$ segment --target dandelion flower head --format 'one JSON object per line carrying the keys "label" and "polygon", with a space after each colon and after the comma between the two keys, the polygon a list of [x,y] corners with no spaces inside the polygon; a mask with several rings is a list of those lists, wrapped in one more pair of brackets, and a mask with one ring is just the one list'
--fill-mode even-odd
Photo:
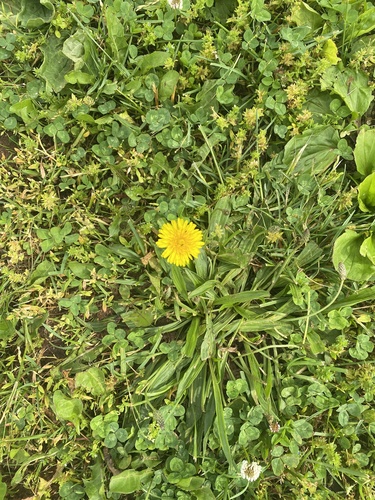
{"label": "dandelion flower head", "polygon": [[241,478],[246,479],[250,482],[255,482],[259,477],[262,470],[262,467],[256,462],[249,463],[247,460],[244,460],[241,465]]}
{"label": "dandelion flower head", "polygon": [[198,229],[197,229],[195,224],[183,219],[179,218],[177,219],[165,224],[161,228],[158,234],[159,238],[155,244],[160,248],[165,249],[162,255],[169,263],[179,266],[186,266],[191,259],[198,257],[201,247],[204,245],[202,232]]}

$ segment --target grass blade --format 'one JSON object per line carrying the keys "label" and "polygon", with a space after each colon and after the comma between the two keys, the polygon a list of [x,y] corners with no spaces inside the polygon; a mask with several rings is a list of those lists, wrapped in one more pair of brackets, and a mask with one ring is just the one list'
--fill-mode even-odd
{"label": "grass blade", "polygon": [[231,452],[229,444],[225,427],[225,422],[224,417],[222,396],[219,385],[216,375],[213,363],[210,359],[209,363],[213,389],[215,404],[216,415],[219,438],[224,454],[228,462],[229,466],[233,467],[235,466]]}

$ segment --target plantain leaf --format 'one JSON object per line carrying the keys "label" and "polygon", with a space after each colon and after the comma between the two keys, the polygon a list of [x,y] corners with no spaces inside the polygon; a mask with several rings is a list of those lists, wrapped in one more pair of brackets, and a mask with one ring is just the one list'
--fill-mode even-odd
{"label": "plantain leaf", "polygon": [[375,169],[375,130],[373,129],[368,130],[362,129],[358,135],[356,143],[354,150],[354,156],[358,172],[364,175],[368,175],[372,173]]}
{"label": "plantain leaf", "polygon": [[340,263],[341,263],[345,266],[347,278],[354,281],[365,281],[370,279],[375,273],[375,267],[369,259],[361,254],[361,248],[364,238],[353,230],[347,230],[334,242],[333,257],[333,263],[337,271]]}
{"label": "plantain leaf", "polygon": [[375,212],[375,171],[373,173],[367,176],[364,180],[358,187],[358,196],[359,208],[364,212]]}
{"label": "plantain leaf", "polygon": [[284,154],[284,163],[289,166],[291,171],[298,173],[302,172],[315,173],[322,172],[332,164],[338,157],[338,149],[339,136],[337,131],[332,126],[320,126],[313,129],[308,130],[302,134],[294,137],[286,144]]}

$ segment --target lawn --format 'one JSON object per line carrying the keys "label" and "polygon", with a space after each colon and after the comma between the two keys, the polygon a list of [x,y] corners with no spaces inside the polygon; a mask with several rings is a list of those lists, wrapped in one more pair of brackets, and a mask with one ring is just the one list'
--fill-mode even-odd
{"label": "lawn", "polygon": [[0,500],[121,500],[375,499],[375,322],[375,134],[373,92],[375,87],[375,5],[357,0],[268,0],[2,0],[0,12],[0,378]]}

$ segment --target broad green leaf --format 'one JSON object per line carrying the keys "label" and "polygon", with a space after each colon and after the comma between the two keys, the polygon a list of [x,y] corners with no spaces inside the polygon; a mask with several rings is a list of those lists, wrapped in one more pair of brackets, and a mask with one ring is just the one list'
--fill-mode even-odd
{"label": "broad green leaf", "polygon": [[298,456],[296,455],[290,454],[286,454],[282,456],[282,459],[284,463],[288,468],[292,468],[293,469],[297,468],[300,460]]}
{"label": "broad green leaf", "polygon": [[96,460],[98,461],[92,466],[88,466],[92,471],[90,479],[83,479],[83,483],[88,500],[106,500],[104,478],[105,480],[104,467],[100,460]]}
{"label": "broad green leaf", "polygon": [[[315,89],[310,92],[307,99],[306,103],[304,107],[312,113],[315,122],[321,125],[326,121],[329,116],[332,120],[336,115],[336,111],[332,110],[332,97],[331,93],[327,92],[322,92],[321,90]],[[343,102],[340,100],[340,106]]]}
{"label": "broad green leaf", "polygon": [[85,493],[83,487],[75,482],[71,481],[66,481],[61,484],[59,490],[59,498],[66,500],[79,500],[83,498]]}
{"label": "broad green leaf", "polygon": [[370,279],[375,273],[375,267],[369,259],[361,255],[360,249],[364,238],[353,230],[347,230],[334,242],[333,255],[333,263],[337,272],[340,261],[345,266],[347,278],[354,281],[364,281]]}
{"label": "broad green leaf", "polygon": [[307,26],[314,30],[318,29],[324,22],[321,16],[311,6],[304,2],[299,1],[299,2],[293,5],[292,13],[290,17],[292,22],[293,22],[298,26]]}
{"label": "broad green leaf", "polygon": [[318,333],[311,330],[309,330],[306,335],[312,352],[315,355],[321,353],[325,351],[326,347],[324,343],[321,339]]}
{"label": "broad green leaf", "polygon": [[364,180],[358,187],[358,201],[360,210],[364,212],[375,212],[375,171],[373,173],[367,176]]}
{"label": "broad green leaf", "polygon": [[105,256],[111,255],[111,249],[106,246],[102,244],[96,244],[95,247],[95,253],[100,256],[107,257]]}
{"label": "broad green leaf", "polygon": [[200,489],[203,485],[205,481],[205,478],[196,476],[192,476],[194,477],[184,478],[179,481],[178,480],[177,486],[182,489],[188,491],[193,491],[200,490]]}
{"label": "broad green leaf", "polygon": [[9,111],[15,114],[21,118],[27,126],[35,126],[37,123],[39,114],[36,108],[31,99],[24,99],[9,107]]}
{"label": "broad green leaf", "polygon": [[360,173],[364,175],[368,175],[375,171],[375,129],[362,129],[359,133],[357,138],[355,147],[353,151],[357,169]]}
{"label": "broad green leaf", "polygon": [[67,83],[74,84],[78,83],[83,85],[87,84],[91,84],[95,82],[95,76],[88,73],[77,70],[73,70],[68,73],[64,77]]}
{"label": "broad green leaf", "polygon": [[98,59],[95,50],[94,42],[92,40],[83,30],[78,30],[65,40],[62,49],[63,54],[74,62],[74,70],[65,75],[65,79],[70,83],[90,84],[94,82],[98,74]]}
{"label": "broad green leaf", "polygon": [[359,304],[371,300],[375,297],[375,287],[370,287],[353,293],[344,298],[338,300],[327,309],[329,311],[341,307],[351,306]]}
{"label": "broad green leaf", "polygon": [[76,63],[82,60],[84,55],[84,45],[82,41],[84,37],[84,32],[80,30],[71,36],[64,41],[62,49],[63,54],[70,59],[75,63]]}
{"label": "broad green leaf", "polygon": [[273,458],[271,462],[271,466],[273,471],[276,476],[279,476],[283,473],[284,469],[284,464],[281,458]]}
{"label": "broad green leaf", "polygon": [[372,90],[369,84],[368,76],[363,72],[348,68],[347,68],[342,71],[336,66],[330,66],[324,73],[321,79],[321,87],[323,91],[329,89],[340,96],[351,111],[357,115],[363,115],[368,109],[373,99]]}
{"label": "broad green leaf", "polygon": [[138,471],[133,469],[129,469],[124,471],[119,474],[112,477],[110,481],[109,488],[110,492],[114,493],[123,494],[131,494],[142,489],[142,482],[152,475],[152,471],[148,469],[142,471]]}
{"label": "broad green leaf", "polygon": [[53,400],[54,411],[57,417],[62,420],[66,420],[72,422],[75,426],[78,431],[83,409],[83,405],[82,401],[76,398],[72,398],[65,396],[60,390],[54,391]]}
{"label": "broad green leaf", "polygon": [[145,55],[139,56],[136,60],[139,66],[141,73],[144,74],[148,73],[152,69],[159,67],[164,66],[170,56],[168,52],[158,51],[153,52]]}
{"label": "broad green leaf", "polygon": [[235,0],[215,0],[214,4],[210,9],[210,14],[214,17],[216,21],[220,22],[221,24],[225,24],[233,12],[237,4]]}
{"label": "broad green leaf", "polygon": [[126,324],[130,327],[142,328],[147,327],[151,325],[153,321],[153,315],[151,311],[144,307],[141,309],[135,309],[135,307],[132,311],[123,314],[123,318]]}
{"label": "broad green leaf", "polygon": [[327,60],[333,65],[337,65],[340,60],[340,59],[337,54],[338,54],[338,49],[334,41],[330,39],[328,39],[325,43],[323,47],[323,57]]}
{"label": "broad green leaf", "polygon": [[369,3],[366,7],[363,13],[359,15],[355,23],[349,31],[348,36],[348,40],[352,40],[365,34],[375,29],[375,7]]}
{"label": "broad green leaf", "polygon": [[55,36],[49,36],[45,44],[41,47],[44,57],[43,62],[39,70],[39,74],[46,82],[47,86],[47,90],[51,91],[60,92],[65,87],[67,83],[64,77],[67,73],[73,69],[74,63],[62,53],[63,41]]}
{"label": "broad green leaf", "polygon": [[163,101],[170,98],[174,95],[177,83],[181,75],[175,70],[171,70],[166,73],[162,76],[159,86],[159,100]]}
{"label": "broad green leaf", "polygon": [[176,433],[170,431],[162,430],[157,434],[157,436],[155,439],[155,447],[160,450],[168,450],[168,448],[175,448],[178,444],[178,438]]}
{"label": "broad green leaf", "polygon": [[194,493],[196,500],[216,500],[217,497],[215,496],[209,487],[204,487],[194,491]]}
{"label": "broad green leaf", "polygon": [[294,137],[286,144],[284,152],[284,163],[289,166],[290,172],[300,173],[304,172],[315,174],[323,171],[338,159],[338,146],[339,136],[337,131],[331,126],[320,126],[313,129],[307,130],[302,134]]}
{"label": "broad green leaf", "polygon": [[125,34],[125,27],[123,22],[116,15],[117,11],[111,6],[104,10],[105,14],[106,24],[108,32],[107,42],[108,42],[110,50],[115,58],[120,61],[124,58],[128,44],[128,38]]}
{"label": "broad green leaf", "polygon": [[18,16],[18,18],[22,26],[29,28],[37,28],[41,26],[46,23],[50,22],[54,16],[55,10],[52,2],[48,0],[22,0],[21,3],[22,7],[21,11]]}
{"label": "broad green leaf", "polygon": [[364,240],[360,248],[360,252],[363,257],[367,257],[371,262],[371,263],[375,265],[375,234],[371,233],[369,237]]}
{"label": "broad green leaf", "polygon": [[[199,148],[198,153],[201,159],[201,161],[199,164],[204,161],[216,145],[226,140],[226,138],[224,134],[213,132],[215,133],[211,133],[208,137],[205,133],[201,133],[203,134],[205,139],[205,143]],[[200,130],[203,131],[203,127],[200,127]]]}
{"label": "broad green leaf", "polygon": [[79,278],[84,279],[89,279],[91,275],[91,270],[92,270],[94,266],[74,261],[70,261],[72,262],[68,262],[68,266],[72,273]]}
{"label": "broad green leaf", "polygon": [[40,284],[44,282],[50,275],[56,271],[56,269],[55,265],[52,261],[48,260],[45,260],[40,263],[37,266],[31,274],[29,278],[31,284]]}
{"label": "broad green leaf", "polygon": [[0,318],[0,340],[7,341],[12,338],[16,331],[13,323],[9,320]]}
{"label": "broad green leaf", "polygon": [[322,255],[323,251],[316,242],[311,241],[306,244],[306,246],[302,249],[301,253],[296,256],[295,262],[296,266],[303,269],[307,265],[318,260],[321,255]]}
{"label": "broad green leaf", "polygon": [[100,368],[96,367],[92,367],[85,371],[77,373],[75,377],[75,383],[77,387],[82,387],[88,392],[96,396],[102,395],[106,393],[106,389],[104,373]]}
{"label": "broad green leaf", "polygon": [[5,500],[7,491],[7,484],[2,481],[2,477],[0,473],[0,500]]}
{"label": "broad green leaf", "polygon": [[214,210],[210,214],[209,223],[209,227],[208,229],[210,236],[216,236],[216,238],[220,238],[221,231],[224,231],[224,228],[227,223],[228,222],[231,210],[231,199],[229,196],[225,196],[220,198],[216,204]]}
{"label": "broad green leaf", "polygon": [[306,26],[301,26],[296,28],[286,27],[282,27],[280,31],[280,34],[282,38],[290,43],[292,47],[297,47],[298,42],[304,40],[311,30],[310,27]]}

